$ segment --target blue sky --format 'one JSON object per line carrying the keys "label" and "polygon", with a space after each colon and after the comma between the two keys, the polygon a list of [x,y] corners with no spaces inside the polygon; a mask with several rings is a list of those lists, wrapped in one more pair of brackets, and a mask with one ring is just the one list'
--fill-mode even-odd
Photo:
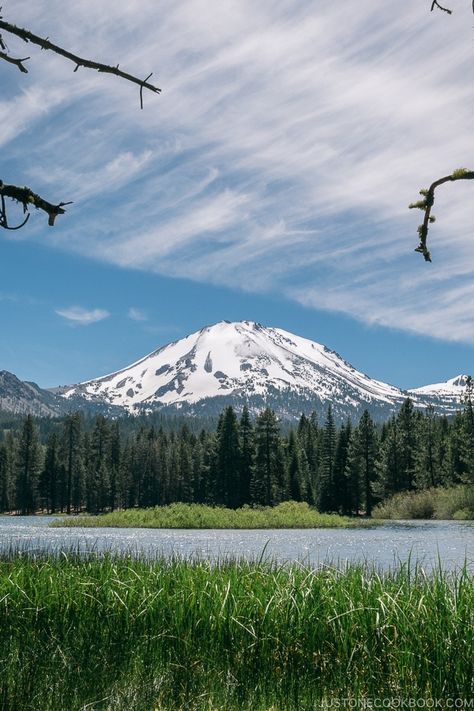
{"label": "blue sky", "polygon": [[[26,184],[52,201],[75,200],[52,229],[38,212],[21,232],[0,234],[0,367],[45,386],[76,382],[120,368],[162,344],[220,319],[249,319],[281,327],[333,347],[360,370],[401,387],[413,387],[474,370],[474,276],[473,189],[470,183],[445,186],[438,193],[430,244],[435,262],[428,266],[414,251],[419,215],[406,209],[421,187],[458,167],[474,165],[472,17],[468,1],[452,0],[453,16],[429,12],[429,2],[408,3],[401,10],[375,0],[362,0],[351,11],[345,3],[231,0],[116,0],[99,3],[85,0],[65,6],[57,0],[6,1],[3,18],[46,36],[76,52],[145,76],[152,70],[164,93],[145,95],[145,110],[140,112],[137,88],[121,80],[74,68],[62,58],[28,47],[28,76],[0,61],[0,176],[6,183]],[[7,40],[12,55],[25,56],[25,46],[18,40]]]}

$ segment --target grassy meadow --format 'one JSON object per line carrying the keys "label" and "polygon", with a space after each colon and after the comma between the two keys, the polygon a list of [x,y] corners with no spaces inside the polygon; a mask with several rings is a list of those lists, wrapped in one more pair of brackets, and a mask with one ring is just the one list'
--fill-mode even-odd
{"label": "grassy meadow", "polygon": [[368,519],[346,517],[333,514],[321,514],[307,504],[288,501],[273,507],[244,507],[237,510],[198,504],[173,503],[169,505],[145,509],[126,509],[96,516],[81,515],[57,519],[51,526],[108,527],[178,528],[185,529],[265,529],[288,528],[327,528],[369,526],[377,523]]}
{"label": "grassy meadow", "polygon": [[0,560],[0,708],[9,711],[74,711],[96,709],[111,711],[212,711],[307,711],[334,697],[470,698],[473,694],[474,662],[474,582],[464,570],[450,577],[440,572],[428,577],[419,569],[403,568],[383,576],[358,565],[339,571],[330,567],[314,570],[298,565],[284,566],[239,562],[146,561],[129,557],[82,557],[72,554],[30,557],[12,551]]}

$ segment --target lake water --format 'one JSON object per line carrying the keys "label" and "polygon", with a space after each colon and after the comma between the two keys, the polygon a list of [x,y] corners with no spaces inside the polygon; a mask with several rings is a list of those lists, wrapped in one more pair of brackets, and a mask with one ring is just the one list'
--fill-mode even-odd
{"label": "lake water", "polygon": [[47,550],[58,552],[65,550],[124,552],[156,557],[161,555],[211,559],[236,558],[274,560],[280,562],[296,561],[312,565],[331,562],[340,565],[350,562],[370,562],[385,571],[410,558],[429,570],[440,561],[444,569],[452,570],[466,564],[474,575],[474,522],[428,521],[390,522],[378,527],[349,529],[206,530],[91,528],[48,528],[49,523],[54,517],[18,517],[0,516],[0,550],[8,549],[12,544],[32,553]]}

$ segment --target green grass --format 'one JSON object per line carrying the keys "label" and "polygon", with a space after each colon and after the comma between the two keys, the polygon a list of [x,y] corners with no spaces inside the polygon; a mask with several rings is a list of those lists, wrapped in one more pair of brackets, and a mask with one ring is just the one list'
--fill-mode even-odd
{"label": "green grass", "polygon": [[403,568],[383,576],[358,565],[341,571],[328,567],[316,571],[299,565],[277,567],[267,563],[225,562],[215,566],[208,562],[146,561],[129,557],[82,558],[77,555],[26,557],[12,551],[0,560],[0,708],[6,711],[78,711],[85,708],[113,711],[202,711],[310,711],[324,699],[353,697],[360,698],[471,698],[473,694],[474,664],[474,583],[465,570],[451,576],[438,572],[428,578],[420,569]]}
{"label": "green grass", "polygon": [[282,503],[275,507],[263,507],[257,508],[245,507],[235,510],[196,504],[175,503],[171,505],[146,509],[128,509],[98,516],[84,516],[61,518],[51,524],[52,526],[123,527],[202,529],[260,529],[291,528],[326,528],[367,526],[376,523],[371,520],[345,517],[334,514],[321,514],[307,504],[289,501]]}
{"label": "green grass", "polygon": [[446,488],[433,488],[421,491],[402,492],[385,501],[374,509],[372,517],[380,519],[428,519],[451,520],[474,520],[474,486],[465,485]]}

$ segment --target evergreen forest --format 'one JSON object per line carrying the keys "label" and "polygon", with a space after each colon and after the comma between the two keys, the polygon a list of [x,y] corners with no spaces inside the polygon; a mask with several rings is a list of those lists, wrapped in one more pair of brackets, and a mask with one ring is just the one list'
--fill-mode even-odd
{"label": "evergreen forest", "polygon": [[292,430],[280,422],[272,410],[266,409],[252,419],[247,407],[239,414],[230,406],[222,412],[216,424],[197,430],[195,421],[145,419],[112,420],[100,415],[90,420],[77,411],[60,419],[4,418],[0,426],[0,511],[25,515],[37,513],[98,513],[126,508],[165,505],[175,502],[198,503],[237,508],[244,506],[273,506],[287,500],[307,502],[322,512],[370,516],[375,505],[400,492],[411,492],[432,488],[474,483],[474,410],[469,398],[463,410],[451,418],[436,415],[432,408],[420,412],[408,398],[398,412],[382,425],[375,423],[367,410],[356,423],[349,421],[337,426],[330,406],[323,421],[303,415]]}

